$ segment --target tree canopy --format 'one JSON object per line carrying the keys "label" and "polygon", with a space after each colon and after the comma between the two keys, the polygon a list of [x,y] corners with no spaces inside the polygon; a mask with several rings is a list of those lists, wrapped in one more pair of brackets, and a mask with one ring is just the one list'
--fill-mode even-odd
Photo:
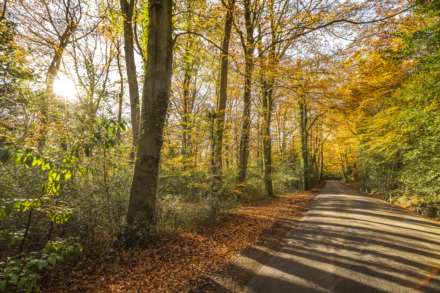
{"label": "tree canopy", "polygon": [[440,7],[437,1],[220,0],[155,0],[147,1],[51,0],[3,1],[0,22],[0,225],[0,290],[37,291],[43,270],[92,252],[95,247],[131,247],[155,241],[167,233],[207,223],[218,225],[233,208],[243,203],[271,198],[284,192],[308,190],[326,178],[339,178],[367,192],[379,193],[393,201],[438,215],[440,199],[440,100],[438,86],[440,78]]}

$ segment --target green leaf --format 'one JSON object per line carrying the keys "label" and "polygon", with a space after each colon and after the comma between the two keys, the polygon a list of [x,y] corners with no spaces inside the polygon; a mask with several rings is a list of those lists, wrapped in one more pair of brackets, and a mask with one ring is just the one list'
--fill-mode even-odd
{"label": "green leaf", "polygon": [[52,254],[47,258],[48,263],[52,266],[53,266],[57,263],[57,259],[56,255]]}
{"label": "green leaf", "polygon": [[6,208],[4,206],[0,206],[0,220],[1,220],[7,216]]}
{"label": "green leaf", "polygon": [[0,292],[6,292],[7,286],[7,282],[3,280],[1,280],[0,283]]}
{"label": "green leaf", "polygon": [[43,259],[39,259],[41,260],[38,260],[37,266],[39,271],[41,271],[49,267],[49,263],[45,260]]}
{"label": "green leaf", "polygon": [[5,163],[7,163],[9,160],[11,156],[11,152],[7,149],[3,148],[0,148],[0,162]]}
{"label": "green leaf", "polygon": [[69,171],[67,171],[64,175],[64,180],[67,181],[71,179],[72,177],[72,173]]}
{"label": "green leaf", "polygon": [[51,169],[51,165],[48,163],[43,163],[41,167],[42,172],[43,171],[46,171]]}
{"label": "green leaf", "polygon": [[15,285],[17,284],[19,278],[17,274],[13,273],[9,273],[11,274],[8,274],[9,282]]}

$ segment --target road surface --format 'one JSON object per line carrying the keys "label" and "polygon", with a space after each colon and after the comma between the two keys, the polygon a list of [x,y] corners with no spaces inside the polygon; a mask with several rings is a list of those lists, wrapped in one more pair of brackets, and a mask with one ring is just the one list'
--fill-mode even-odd
{"label": "road surface", "polygon": [[320,193],[314,199],[309,210],[300,222],[295,223],[277,248],[254,247],[262,253],[268,254],[267,261],[254,268],[253,277],[239,290],[246,292],[369,292],[440,292],[440,223],[412,215],[404,210],[391,206],[383,201],[358,194],[337,181],[328,181]]}

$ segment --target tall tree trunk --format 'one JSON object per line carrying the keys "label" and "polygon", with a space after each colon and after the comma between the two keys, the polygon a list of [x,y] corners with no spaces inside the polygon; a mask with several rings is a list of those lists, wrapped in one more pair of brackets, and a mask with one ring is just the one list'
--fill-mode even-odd
{"label": "tall tree trunk", "polygon": [[267,196],[274,196],[272,177],[272,150],[271,127],[272,114],[273,102],[273,86],[274,84],[272,80],[269,81],[265,80],[262,83],[262,103],[263,125],[263,147],[264,169],[264,180],[266,191]]}
{"label": "tall tree trunk", "polygon": [[[266,191],[266,195],[271,197],[274,196],[272,177],[272,145],[271,128],[273,105],[273,94],[275,82],[274,70],[277,64],[276,55],[276,48],[274,44],[271,44],[268,54],[260,56],[261,66],[262,107],[263,125],[263,150],[264,172],[264,182]],[[273,11],[274,5],[274,1],[269,1],[270,10],[271,34],[271,43],[275,42],[276,36],[275,29],[273,24],[274,20]],[[262,40],[260,40],[258,49],[261,55]]]}
{"label": "tall tree trunk", "polygon": [[0,16],[0,20],[3,20],[5,18],[7,9],[8,1],[9,0],[4,0],[3,3],[2,11],[1,12]]}
{"label": "tall tree trunk", "polygon": [[[122,122],[123,98],[124,100],[124,76],[122,71],[120,43],[118,39],[117,45],[116,43],[117,51],[117,64],[118,72],[120,80],[120,87],[118,101],[118,105],[117,120],[120,125]],[[118,127],[118,131],[117,135],[120,139],[120,131]]]}
{"label": "tall tree trunk", "polygon": [[189,65],[186,65],[184,76],[183,87],[183,102],[182,125],[182,154],[185,160],[184,165],[186,166],[192,155],[192,148],[191,144],[192,140],[192,110],[193,106],[191,94],[190,89],[191,83],[192,77],[191,79],[192,70]]}
{"label": "tall tree trunk", "polygon": [[136,160],[127,216],[128,231],[131,241],[139,241],[139,235],[148,235],[149,229],[155,222],[156,198],[161,149],[163,142],[163,130],[168,108],[171,84],[173,52],[172,27],[172,0],[155,0],[150,2],[149,12],[148,57],[143,89],[142,124],[142,129],[137,150]]}
{"label": "tall tree trunk", "polygon": [[324,167],[324,142],[322,141],[320,145],[320,155],[319,172],[319,181],[322,181],[323,177]]}
{"label": "tall tree trunk", "polygon": [[280,121],[279,140],[280,141],[279,144],[280,144],[279,148],[281,160],[284,162],[287,158],[286,154],[287,150],[287,140],[286,142],[287,136],[286,124],[288,113],[285,108],[283,111],[282,109],[282,118],[281,116],[282,121]]}
{"label": "tall tree trunk", "polygon": [[301,145],[301,154],[302,176],[302,186],[304,190],[309,189],[309,164],[308,141],[308,117],[307,106],[303,97],[299,102],[298,108],[299,112],[299,125]]}
{"label": "tall tree trunk", "polygon": [[138,143],[140,131],[140,112],[139,91],[136,66],[135,62],[134,45],[133,18],[136,0],[120,0],[121,11],[124,17],[123,25],[124,31],[124,47],[127,78],[129,90],[130,104],[132,128],[132,150],[129,157],[133,160],[136,152],[136,147]]}
{"label": "tall tree trunk", "polygon": [[213,192],[220,185],[222,180],[223,158],[223,144],[224,128],[227,99],[228,82],[229,52],[229,47],[232,28],[233,20],[233,12],[235,4],[235,0],[229,0],[226,8],[227,10],[225,20],[223,41],[222,46],[219,91],[219,95],[217,103],[217,108],[215,118],[213,141],[213,155],[212,162],[213,184]]}
{"label": "tall tree trunk", "polygon": [[251,4],[249,0],[245,0],[244,3],[245,12],[246,40],[242,42],[245,58],[244,88],[243,101],[243,108],[241,132],[239,151],[238,179],[237,179],[238,183],[242,183],[246,180],[248,164],[249,154],[250,125],[251,123],[251,107],[252,87],[254,64],[254,52],[255,48],[254,31],[251,9]]}
{"label": "tall tree trunk", "polygon": [[264,172],[264,163],[263,144],[263,122],[264,118],[262,113],[259,113],[258,121],[257,136],[256,140],[257,144],[257,162],[259,170],[262,175]]}
{"label": "tall tree trunk", "polygon": [[[184,50],[183,63],[184,78],[182,88],[183,91],[182,95],[183,99],[182,128],[182,148],[181,152],[183,156],[183,164],[185,169],[189,169],[190,164],[193,160],[192,155],[193,150],[192,141],[192,119],[195,91],[191,94],[191,84],[195,78],[193,52],[194,44],[193,35],[189,34],[186,41]],[[186,28],[190,33],[193,29],[193,0],[187,0],[186,3],[187,17],[186,21],[187,23]]]}

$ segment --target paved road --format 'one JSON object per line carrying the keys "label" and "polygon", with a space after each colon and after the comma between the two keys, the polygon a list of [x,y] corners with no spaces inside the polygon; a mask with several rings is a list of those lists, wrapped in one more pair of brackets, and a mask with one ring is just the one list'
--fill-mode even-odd
{"label": "paved road", "polygon": [[269,255],[268,261],[260,265],[252,278],[245,287],[244,292],[370,292],[440,292],[440,223],[411,215],[403,210],[393,207],[382,201],[360,195],[336,181],[328,181],[319,195],[315,197],[310,209],[305,216],[286,236],[278,248],[256,247]]}

